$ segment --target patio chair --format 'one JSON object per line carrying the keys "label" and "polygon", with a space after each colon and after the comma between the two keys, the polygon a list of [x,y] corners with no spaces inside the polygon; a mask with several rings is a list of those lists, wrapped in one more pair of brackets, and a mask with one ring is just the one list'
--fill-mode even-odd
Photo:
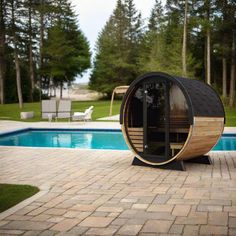
{"label": "patio chair", "polygon": [[60,100],[59,103],[57,113],[56,119],[59,118],[69,118],[70,120],[71,116],[71,100]]}
{"label": "patio chair", "polygon": [[49,119],[50,122],[54,117],[55,119],[57,112],[56,100],[42,100],[41,105],[41,111],[42,119]]}
{"label": "patio chair", "polygon": [[94,106],[90,106],[89,108],[84,111],[86,112],[74,112],[73,116],[72,114],[72,119],[73,121],[80,120],[88,121],[92,119],[91,118],[93,111]]}

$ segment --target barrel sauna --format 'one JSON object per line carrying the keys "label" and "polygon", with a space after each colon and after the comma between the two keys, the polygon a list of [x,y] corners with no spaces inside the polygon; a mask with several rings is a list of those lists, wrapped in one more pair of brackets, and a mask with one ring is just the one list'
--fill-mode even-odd
{"label": "barrel sauna", "polygon": [[225,118],[225,114],[223,105],[219,97],[212,87],[198,80],[195,80],[173,76],[160,72],[151,72],[143,75],[136,79],[130,86],[123,99],[120,112],[120,121],[123,134],[127,144],[139,162],[145,165],[158,166],[162,166],[173,163],[182,163],[187,160],[204,160],[199,158],[211,150],[221,136],[224,128]]}

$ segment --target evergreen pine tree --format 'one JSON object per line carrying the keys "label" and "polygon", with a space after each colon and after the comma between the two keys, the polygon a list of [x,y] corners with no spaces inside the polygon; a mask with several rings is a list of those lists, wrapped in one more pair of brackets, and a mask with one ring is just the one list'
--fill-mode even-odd
{"label": "evergreen pine tree", "polygon": [[[181,76],[183,75],[183,62],[182,58],[183,40],[184,19],[185,5],[185,1],[168,0],[166,6],[167,11],[166,16],[166,25],[164,31],[164,40],[165,44],[163,48],[164,48],[164,53],[163,55],[165,59],[163,64],[163,68],[166,68],[167,72]],[[186,65],[187,75],[188,77],[192,77],[195,75],[195,71],[199,65],[189,49],[185,54]],[[193,4],[189,1],[188,1],[189,7]],[[190,36],[186,36],[186,40],[188,40]]]}
{"label": "evergreen pine tree", "polygon": [[66,0],[59,1],[55,1],[54,3],[56,15],[53,21],[53,26],[49,30],[48,34],[48,38],[45,43],[44,52],[46,56],[46,63],[45,67],[44,72],[50,78],[51,78],[55,85],[59,85],[61,91],[60,95],[62,98],[62,93],[63,83],[65,82],[69,83],[75,79],[76,75],[81,75],[84,71],[90,67],[90,55],[88,42],[82,32],[78,28],[76,22],[75,15],[71,8],[71,4]]}
{"label": "evergreen pine tree", "polygon": [[161,65],[161,63],[163,59],[163,50],[162,52],[163,44],[163,29],[164,17],[163,8],[161,2],[162,1],[156,0],[153,8],[152,8],[150,16],[148,22],[148,27],[142,39],[140,56],[139,59],[139,65],[143,74],[144,72],[155,71],[162,71],[163,69]]}
{"label": "evergreen pine tree", "polygon": [[96,48],[96,54],[94,62],[94,66],[90,80],[90,87],[107,94],[109,97],[115,87],[119,85],[129,84],[139,75],[140,71],[138,66],[139,50],[142,31],[141,15],[137,11],[132,0],[127,1],[118,0],[116,7],[98,38]]}

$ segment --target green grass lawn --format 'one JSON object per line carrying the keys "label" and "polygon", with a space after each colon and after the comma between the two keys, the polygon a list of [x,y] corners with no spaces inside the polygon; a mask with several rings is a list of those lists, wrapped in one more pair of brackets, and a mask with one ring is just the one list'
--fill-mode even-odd
{"label": "green grass lawn", "polygon": [[37,193],[40,190],[36,187],[27,185],[22,185],[4,184],[0,184],[0,212],[2,212],[13,206]]}
{"label": "green grass lawn", "polygon": [[226,126],[228,126],[235,127],[236,125],[236,107],[231,108],[227,107],[225,107],[226,119]]}
{"label": "green grass lawn", "polygon": [[[12,104],[0,105],[0,119],[9,120],[20,120],[20,112],[23,111],[34,111],[36,116],[32,119],[24,120],[27,121],[41,121],[41,115],[40,111],[41,111],[40,103],[39,102],[37,103],[26,103],[24,104],[24,108],[21,110],[19,109],[18,104]],[[95,101],[77,102],[73,102],[72,105],[72,112],[80,111],[84,111],[87,108],[93,105],[94,107],[94,111],[92,117],[93,121],[99,118],[109,116],[110,102],[110,101],[106,100],[108,101]],[[227,107],[225,108],[226,114],[226,126],[236,126],[236,107],[231,108]],[[119,114],[120,110],[121,101],[119,99],[118,101],[114,101],[113,106],[113,115],[118,114]]]}
{"label": "green grass lawn", "polygon": [[[23,121],[42,121],[41,116],[41,103],[37,102],[38,103],[25,103],[23,108],[24,109],[20,110],[18,104],[12,104],[0,105],[0,119],[3,120],[20,120],[20,112],[23,111],[34,111],[35,115],[36,116],[32,119],[28,119]],[[72,112],[77,112],[79,111],[84,112],[86,108],[89,108],[90,106],[94,106],[94,111],[92,115],[92,119],[95,120],[99,118],[109,116],[110,102],[111,101],[88,101],[84,102],[83,101],[79,102],[72,102]],[[113,115],[118,114],[119,114],[120,106],[121,102],[119,99],[118,101],[114,101],[113,106]]]}

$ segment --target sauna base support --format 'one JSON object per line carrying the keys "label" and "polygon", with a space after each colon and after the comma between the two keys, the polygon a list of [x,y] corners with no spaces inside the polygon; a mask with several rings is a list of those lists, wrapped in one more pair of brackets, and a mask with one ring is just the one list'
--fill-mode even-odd
{"label": "sauna base support", "polygon": [[168,169],[181,171],[185,171],[186,169],[184,165],[183,161],[175,161],[175,160],[164,165],[158,165],[156,166],[145,163],[139,160],[138,158],[134,157],[132,164],[133,165],[139,166],[143,166],[155,168],[162,169]]}
{"label": "sauna base support", "polygon": [[211,165],[212,163],[212,161],[208,155],[201,155],[203,156],[199,156],[188,160],[185,160],[185,162],[193,163],[204,164]]}

